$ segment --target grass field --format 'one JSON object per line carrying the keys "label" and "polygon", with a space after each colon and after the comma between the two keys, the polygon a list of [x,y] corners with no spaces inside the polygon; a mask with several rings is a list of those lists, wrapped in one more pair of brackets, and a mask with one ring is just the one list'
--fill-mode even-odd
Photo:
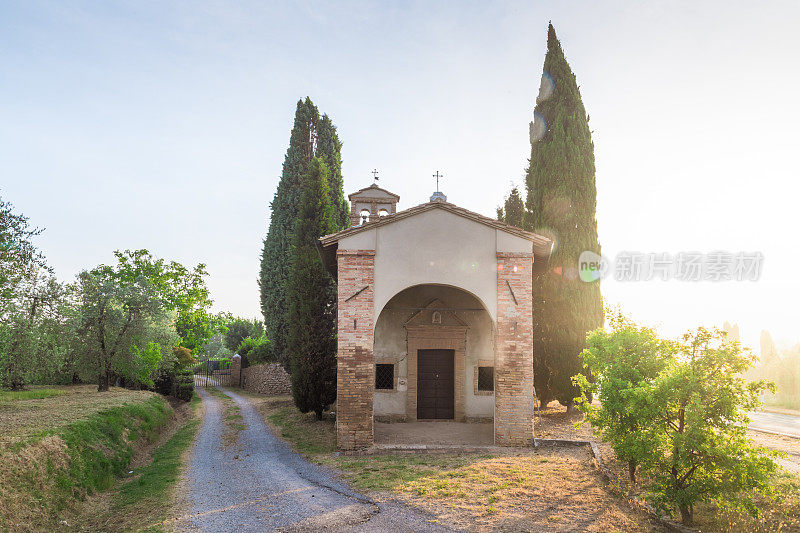
{"label": "grass field", "polygon": [[29,400],[42,399],[65,394],[71,391],[67,388],[61,388],[59,389],[43,387],[34,387],[30,390],[16,391],[0,391],[0,404],[23,400]]}
{"label": "grass field", "polygon": [[29,391],[0,393],[0,448],[41,436],[47,432],[51,432],[80,419],[84,419],[105,410],[133,403],[140,403],[152,397],[155,393],[144,391],[134,391],[116,388],[104,393],[98,393],[95,385],[79,385],[42,388]]}
{"label": "grass field", "polygon": [[[0,406],[0,531],[108,531],[137,530],[162,520],[167,516],[172,500],[166,496],[180,475],[181,454],[193,440],[198,421],[185,417],[176,424],[175,411],[163,397],[151,392],[113,388],[108,392],[98,393],[95,386],[38,388],[28,391],[1,394]],[[137,464],[133,475],[128,474],[132,464]]]}

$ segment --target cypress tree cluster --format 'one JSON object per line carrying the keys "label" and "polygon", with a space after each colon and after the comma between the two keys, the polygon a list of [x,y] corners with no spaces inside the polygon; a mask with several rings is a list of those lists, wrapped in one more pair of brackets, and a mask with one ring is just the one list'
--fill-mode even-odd
{"label": "cypress tree cluster", "polygon": [[342,187],[341,160],[341,142],[338,137],[335,126],[327,115],[320,116],[319,111],[310,99],[298,100],[293,126],[280,180],[272,202],[269,230],[263,245],[259,277],[260,301],[268,337],[271,341],[274,354],[287,370],[291,369],[288,350],[288,307],[286,292],[291,263],[293,236],[299,218],[301,194],[314,158],[320,157],[330,169],[331,183],[327,191],[333,209],[334,231],[347,227],[349,214]]}
{"label": "cypress tree cluster", "polygon": [[498,220],[514,226],[522,228],[524,223],[525,209],[524,203],[517,187],[515,186],[508,195],[502,208],[498,208],[497,213]]}
{"label": "cypress tree cluster", "polygon": [[324,409],[335,400],[337,371],[336,362],[336,334],[337,320],[335,303],[337,294],[335,282],[321,262],[315,243],[318,237],[336,231],[335,210],[330,199],[328,181],[328,168],[321,157],[315,157],[311,162],[303,187],[297,223],[293,237],[291,266],[286,291],[288,306],[288,346],[294,402],[301,412],[313,411],[320,420]]}
{"label": "cypress tree cluster", "polygon": [[552,237],[556,244],[547,271],[533,276],[534,377],[537,395],[543,406],[553,399],[569,406],[580,391],[572,384],[571,377],[583,371],[579,356],[584,347],[587,332],[601,326],[604,320],[599,282],[586,283],[579,279],[578,262],[581,252],[588,250],[600,254],[596,218],[596,194],[594,148],[588,123],[589,119],[583,104],[576,78],[567,62],[554,29],[550,23],[542,81],[531,128],[531,156],[526,175],[527,194],[524,228]]}

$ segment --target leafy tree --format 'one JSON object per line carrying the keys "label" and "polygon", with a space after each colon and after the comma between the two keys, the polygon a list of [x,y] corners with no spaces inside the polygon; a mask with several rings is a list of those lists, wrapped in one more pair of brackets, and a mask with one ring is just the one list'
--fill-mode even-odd
{"label": "leafy tree", "polygon": [[48,347],[60,356],[64,355],[71,336],[69,320],[60,316],[61,311],[69,313],[69,288],[56,280],[43,255],[33,243],[33,238],[43,231],[30,226],[28,218],[15,212],[12,205],[0,198],[0,386],[12,389],[24,389],[30,379],[44,376],[58,366],[54,357],[41,357]]}
{"label": "leafy tree", "polygon": [[517,227],[523,227],[525,211],[524,203],[520,195],[518,188],[514,186],[505,201],[503,208],[498,208],[498,220]]}
{"label": "leafy tree", "polygon": [[553,238],[556,245],[547,271],[533,276],[534,379],[537,395],[543,406],[554,398],[565,405],[570,405],[579,392],[571,378],[583,369],[579,357],[585,343],[586,333],[602,325],[603,313],[599,284],[580,282],[577,269],[579,256],[584,250],[600,253],[595,215],[596,202],[595,165],[589,118],[585,110],[575,76],[565,58],[561,45],[551,24],[548,29],[548,39],[542,80],[531,128],[531,155],[526,177],[527,194],[524,227]]}
{"label": "leafy tree", "polygon": [[0,197],[0,318],[4,318],[14,304],[16,298],[20,297],[21,285],[29,281],[31,277],[42,272],[50,272],[43,255],[33,244],[32,239],[41,233],[43,229],[31,227],[28,218],[21,214],[15,213],[13,205]]}
{"label": "leafy tree", "polygon": [[285,368],[289,368],[288,360],[286,332],[288,327],[287,320],[286,285],[289,275],[292,239],[299,212],[300,194],[303,178],[306,174],[314,154],[314,147],[316,139],[316,126],[319,119],[319,112],[310,99],[298,101],[288,149],[284,160],[282,174],[272,203],[269,230],[263,245],[259,281],[262,312],[268,336],[272,340],[274,351]]}
{"label": "leafy tree", "polygon": [[[671,355],[669,345],[662,341],[652,329],[638,326],[618,311],[610,318],[610,332],[599,328],[588,335],[586,348],[581,354],[585,367],[595,379],[590,381],[585,374],[576,374],[575,380],[581,391],[580,408],[586,415],[586,421],[601,431],[604,440],[610,442],[619,460],[627,461],[631,486],[635,486],[637,465],[641,457],[650,453],[649,435],[652,418],[641,415],[654,407],[650,389],[652,382],[666,366]],[[592,397],[599,398],[600,406],[592,403]]]}
{"label": "leafy tree", "polygon": [[232,352],[225,346],[225,338],[226,333],[216,333],[211,339],[199,352],[196,356],[202,359],[207,359],[221,357],[226,357],[230,356]]}
{"label": "leafy tree", "polygon": [[197,362],[192,353],[189,349],[182,346],[173,346],[173,352],[175,356],[176,364],[183,368],[189,367]]}
{"label": "leafy tree", "polygon": [[226,324],[227,330],[224,336],[225,347],[232,352],[236,352],[244,339],[248,337],[259,338],[264,335],[264,326],[262,322],[255,319],[233,318]]}
{"label": "leafy tree", "polygon": [[651,330],[630,325],[620,327],[615,323],[615,329],[610,335],[597,330],[589,336],[589,348],[582,353],[592,370],[598,372],[598,384],[589,384],[581,374],[575,377],[583,389],[598,390],[602,407],[598,409],[582,404],[593,424],[597,423],[622,459],[632,461],[640,467],[648,481],[647,497],[664,512],[677,508],[684,524],[692,524],[695,505],[700,502],[712,503],[719,507],[747,511],[754,515],[758,512],[753,502],[753,495],[770,493],[770,478],[777,468],[774,459],[776,453],[751,443],[747,437],[748,411],[760,408],[759,394],[775,386],[763,381],[747,383],[742,374],[756,362],[754,355],[743,350],[738,342],[729,341],[725,332],[700,328],[686,334],[677,342],[660,341]]}
{"label": "leafy tree", "polygon": [[676,345],[675,358],[653,383],[653,408],[644,416],[653,416],[655,427],[646,458],[653,481],[651,491],[655,503],[665,509],[673,505],[678,507],[683,524],[691,524],[695,504],[700,501],[711,502],[719,506],[745,510],[756,516],[757,512],[752,496],[770,492],[769,478],[776,470],[775,453],[762,447],[754,447],[747,437],[748,411],[761,408],[759,396],[764,390],[775,389],[773,384],[762,381],[746,383],[742,375],[756,360],[754,355],[743,350],[737,342],[727,342],[724,332],[701,328],[686,334]]}
{"label": "leafy tree", "polygon": [[[166,351],[162,348],[178,345],[181,340],[176,333],[173,318],[188,309],[199,308],[209,304],[203,281],[205,272],[202,264],[190,270],[178,263],[155,258],[146,250],[114,252],[117,262],[114,266],[102,265],[79,274],[81,297],[81,339],[88,361],[98,377],[98,391],[108,390],[113,375],[118,374],[124,378],[147,385],[151,383],[151,378],[141,379],[144,374],[153,374],[152,363],[159,354],[161,358],[158,364],[174,367],[174,355],[171,349]],[[160,345],[158,350],[150,346],[151,341]]]}
{"label": "leafy tree", "polygon": [[291,270],[287,290],[287,298],[289,307],[288,344],[291,366],[292,390],[295,403],[301,412],[313,411],[318,419],[322,418],[323,410],[336,399],[336,312],[335,307],[336,289],[334,281],[321,262],[315,243],[318,237],[332,232],[336,227],[330,202],[327,179],[328,168],[320,158],[314,158],[305,181],[297,226],[294,235]]}

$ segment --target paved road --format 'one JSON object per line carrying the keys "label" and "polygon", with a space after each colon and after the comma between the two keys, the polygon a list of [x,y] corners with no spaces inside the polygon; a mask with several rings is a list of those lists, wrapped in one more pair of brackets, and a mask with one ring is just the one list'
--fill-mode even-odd
{"label": "paved road", "polygon": [[241,431],[237,444],[224,448],[221,439],[223,429],[222,408],[218,400],[199,387],[205,410],[205,419],[194,446],[188,472],[190,515],[179,520],[177,527],[184,530],[216,532],[285,531],[451,531],[431,522],[433,517],[398,503],[377,503],[353,490],[333,477],[329,471],[306,461],[273,435],[253,406],[244,397],[220,388],[239,405],[248,429]]}
{"label": "paved road", "polygon": [[752,421],[749,427],[753,429],[769,431],[789,435],[800,438],[800,417],[790,415],[766,412],[751,412],[749,415]]}

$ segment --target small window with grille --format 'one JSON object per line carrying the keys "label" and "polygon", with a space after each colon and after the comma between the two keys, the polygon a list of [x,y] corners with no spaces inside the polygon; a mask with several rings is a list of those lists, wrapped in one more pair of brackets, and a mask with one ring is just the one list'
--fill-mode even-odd
{"label": "small window with grille", "polygon": [[376,364],[375,383],[375,390],[394,390],[394,364],[388,363],[390,364]]}
{"label": "small window with grille", "polygon": [[482,366],[478,368],[478,380],[477,387],[478,391],[494,391],[493,375],[494,377],[494,368],[490,366]]}

